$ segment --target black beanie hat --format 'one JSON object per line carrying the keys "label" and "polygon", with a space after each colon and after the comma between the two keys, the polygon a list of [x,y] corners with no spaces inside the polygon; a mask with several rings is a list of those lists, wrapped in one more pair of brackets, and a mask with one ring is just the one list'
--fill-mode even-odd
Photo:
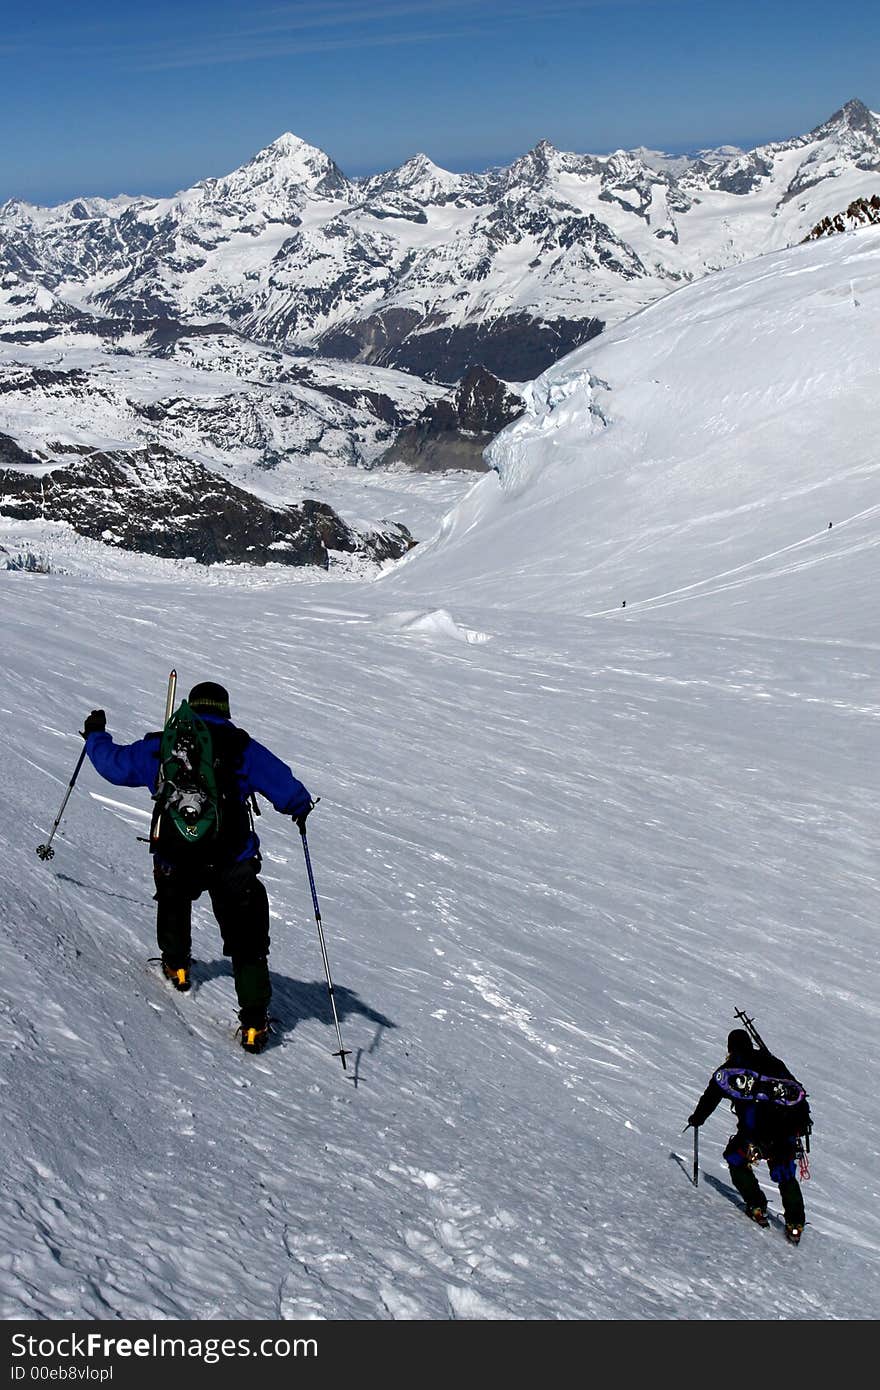
{"label": "black beanie hat", "polygon": [[228,691],[221,685],[211,682],[203,682],[194,686],[190,692],[188,702],[191,708],[197,712],[205,712],[218,714],[226,717],[230,716],[229,696]]}
{"label": "black beanie hat", "polygon": [[747,1031],[743,1029],[734,1029],[729,1033],[727,1041],[728,1053],[731,1055],[741,1055],[750,1053],[754,1050],[751,1038]]}

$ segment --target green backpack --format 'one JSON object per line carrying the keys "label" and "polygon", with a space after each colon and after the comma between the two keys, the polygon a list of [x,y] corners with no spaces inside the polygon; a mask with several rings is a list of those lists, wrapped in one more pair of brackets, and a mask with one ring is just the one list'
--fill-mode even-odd
{"label": "green backpack", "polygon": [[215,769],[216,756],[210,727],[184,701],[167,722],[161,736],[159,790],[157,794],[158,809],[186,843],[195,844],[217,835],[221,821],[220,797]]}
{"label": "green backpack", "polygon": [[151,851],[172,862],[204,865],[241,852],[253,830],[253,820],[239,781],[239,774],[250,735],[235,726],[203,720],[184,700],[159,735],[160,767],[150,839]]}

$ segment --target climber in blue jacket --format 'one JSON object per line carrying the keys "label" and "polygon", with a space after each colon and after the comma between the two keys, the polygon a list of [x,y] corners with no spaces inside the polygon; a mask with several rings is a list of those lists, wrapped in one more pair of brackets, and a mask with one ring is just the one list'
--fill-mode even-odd
{"label": "climber in blue jacket", "polygon": [[283,761],[231,722],[228,691],[216,682],[203,682],[191,689],[188,706],[209,731],[218,809],[216,832],[193,845],[176,830],[167,795],[162,797],[162,733],[151,733],[129,745],[117,745],[107,731],[104,710],[91,711],[83,726],[87,754],[100,776],[117,786],[147,787],[156,800],[151,837],[157,905],[157,935],[163,973],[179,991],[187,991],[191,985],[191,904],[207,889],[222,936],[224,954],[231,958],[239,1007],[242,1047],[255,1053],[263,1049],[269,1037],[268,1009],[271,995],[268,961],[270,943],[268,898],[259,874],[261,859],[251,811],[253,793],[263,794],[280,813],[291,816],[302,829],[313,804],[308,791]]}

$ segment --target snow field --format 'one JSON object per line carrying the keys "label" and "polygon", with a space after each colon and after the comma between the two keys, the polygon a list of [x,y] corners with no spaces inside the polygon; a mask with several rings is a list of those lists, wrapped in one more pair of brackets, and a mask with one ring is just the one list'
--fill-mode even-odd
{"label": "snow field", "polygon": [[[873,1316],[877,1205],[865,1199],[873,1163],[869,1039],[877,1036],[871,751],[878,710],[835,698],[848,685],[860,695],[861,653],[840,653],[833,669],[819,673],[802,649],[737,636],[711,647],[697,633],[568,625],[552,639],[535,619],[498,620],[488,643],[463,643],[445,630],[394,633],[380,584],[353,603],[351,587],[217,588],[3,575],[16,602],[4,678],[4,752],[12,789],[2,820],[7,1102],[19,1176],[2,1218],[9,1256],[0,1283],[6,1317],[732,1317]],[[170,651],[178,652],[182,684],[223,668],[240,722],[288,759],[323,803],[310,822],[310,841],[352,1078],[340,1071],[296,831],[268,808],[260,823],[271,904],[277,1045],[256,1060],[235,1049],[232,983],[208,909],[196,908],[196,989],[179,998],[144,963],[155,951],[145,849],[134,838],[143,820],[108,801],[146,809],[146,793],[110,790],[86,767],[47,867],[35,858],[78,753],[71,711],[103,704],[122,741],[155,724]],[[808,1084],[818,1124],[803,1250],[748,1229],[709,1181],[695,1194],[671,1154],[689,1142],[678,1134],[721,1051],[734,1006],[747,1006]],[[720,1115],[703,1132],[703,1164],[724,1185],[719,1153],[728,1129]]]}
{"label": "snow field", "polygon": [[[5,795],[0,806],[0,958],[6,1055],[0,1161],[13,1177],[1,1200],[0,1312],[8,1318],[867,1319],[878,1316],[877,867],[878,647],[871,581],[876,540],[869,312],[876,298],[877,234],[867,232],[757,263],[682,292],[563,364],[535,393],[535,413],[492,446],[501,474],[480,479],[429,543],[374,585],[265,572],[209,572],[73,545],[64,575],[0,574],[4,637],[0,706]],[[98,704],[123,742],[156,725],[171,664],[182,680],[223,679],[237,720],[292,765],[321,803],[308,828],[351,1075],[341,1072],[296,830],[267,807],[259,825],[272,910],[275,1045],[256,1059],[236,1049],[233,984],[207,907],[195,910],[196,987],[180,998],[145,963],[155,951],[147,856],[138,841],[147,794],[110,788],[85,768],[47,866],[36,859],[81,747],[75,731]],[[775,1222],[762,1232],[739,1215],[720,1154],[733,1122],[721,1107],[701,1132],[702,1186],[689,1186],[690,1138],[680,1130],[722,1054],[735,1007],[744,1007],[809,1090],[816,1124],[802,1248],[781,1239],[778,1194],[762,1172]],[[723,430],[707,429],[728,380]],[[674,401],[648,389],[663,371]],[[842,292],[856,277],[858,309]]]}

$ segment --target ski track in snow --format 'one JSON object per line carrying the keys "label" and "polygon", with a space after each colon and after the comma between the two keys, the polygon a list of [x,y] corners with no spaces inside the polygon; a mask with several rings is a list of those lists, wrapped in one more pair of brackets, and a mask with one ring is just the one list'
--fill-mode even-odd
{"label": "ski track in snow", "polygon": [[[877,758],[879,648],[876,623],[875,389],[865,388],[872,328],[862,309],[827,313],[858,246],[862,307],[876,294],[879,234],[774,256],[680,292],[555,368],[543,395],[560,400],[566,422],[516,424],[493,444],[514,485],[482,477],[427,545],[374,585],[277,571],[208,572],[109,551],[39,524],[3,523],[2,542],[50,549],[64,574],[1,573],[0,754],[7,775],[0,814],[2,1076],[0,1316],[16,1319],[872,1319],[880,1312],[878,1171]],[[107,787],[86,763],[46,865],[37,858],[82,746],[75,730],[96,706],[123,743],[156,726],[172,664],[182,687],[213,677],[229,685],[236,720],[290,763],[321,802],[308,829],[349,1070],[341,1069],[296,830],[266,806],[258,825],[272,910],[274,1044],[259,1058],[238,1048],[232,978],[208,907],[194,909],[195,987],[180,997],[158,976],[148,856],[140,843],[147,793]],[[761,1170],[774,1220],[766,1232],[744,1221],[720,1155],[733,1121],[722,1106],[701,1131],[702,1184],[693,1189],[685,1120],[719,1061],[735,1007],[743,1007],[808,1088],[816,1125],[802,1247],[784,1243],[778,1192]],[[610,395],[601,429],[592,408],[597,380]],[[708,459],[668,443],[712,439]],[[814,270],[805,301],[792,270]]]}

